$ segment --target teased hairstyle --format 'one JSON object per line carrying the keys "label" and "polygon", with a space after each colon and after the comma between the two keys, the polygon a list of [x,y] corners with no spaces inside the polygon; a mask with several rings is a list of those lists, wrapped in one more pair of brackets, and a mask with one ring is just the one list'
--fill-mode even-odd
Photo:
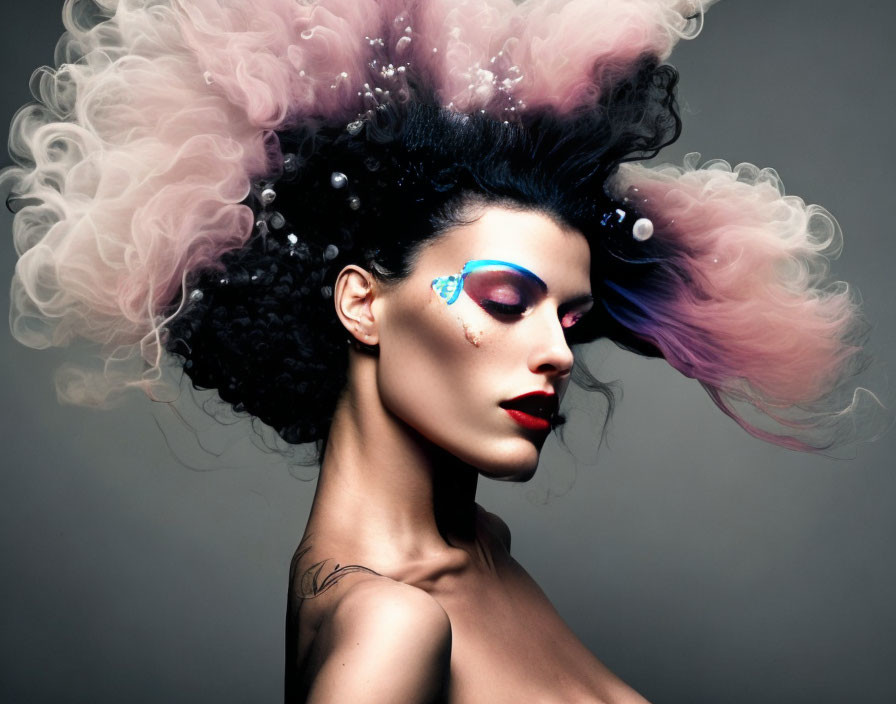
{"label": "teased hairstyle", "polygon": [[[361,264],[383,281],[399,280],[410,273],[413,257],[423,243],[462,221],[469,198],[538,209],[587,234],[594,248],[602,247],[607,228],[594,229],[600,214],[620,207],[603,194],[603,184],[622,158],[638,152],[653,153],[679,132],[672,93],[677,76],[673,70],[647,61],[609,95],[606,106],[577,120],[558,120],[553,114],[529,115],[525,124],[505,124],[480,114],[464,117],[433,104],[416,103],[379,108],[362,127],[339,125],[278,135],[291,167],[274,183],[261,182],[256,191],[277,194],[267,210],[259,203],[255,233],[246,246],[222,255],[222,269],[209,270],[189,282],[188,302],[168,325],[167,349],[184,357],[186,370],[198,388],[217,388],[222,398],[273,426],[289,443],[308,442],[324,438],[347,370],[346,333],[329,300],[338,273],[346,264]],[[646,118],[635,135],[633,125]],[[339,188],[330,183],[335,173]]]}
{"label": "teased hairstyle", "polygon": [[[673,95],[676,73],[663,63],[677,41],[699,31],[701,3],[684,0],[526,0],[317,0],[163,0],[68,0],[63,13],[68,31],[57,48],[58,69],[43,69],[34,76],[35,103],[20,110],[13,124],[9,150],[19,165],[3,173],[16,214],[14,232],[20,258],[13,283],[11,321],[14,336],[29,346],[46,347],[84,338],[100,349],[102,373],[69,367],[56,379],[61,399],[100,406],[134,385],[156,398],[163,396],[166,352],[176,353],[196,386],[217,389],[224,400],[270,424],[290,443],[324,439],[345,374],[345,336],[329,301],[335,276],[345,263],[361,263],[386,280],[406,275],[418,245],[456,223],[462,206],[470,196],[541,209],[585,234],[594,249],[592,283],[599,305],[576,331],[575,344],[605,337],[641,354],[665,357],[677,370],[700,381],[717,404],[755,436],[798,449],[824,448],[839,440],[850,408],[848,381],[861,365],[861,318],[846,286],[826,283],[827,258],[839,248],[839,229],[825,210],[785,195],[773,171],[719,163],[651,168],[626,163],[654,155],[680,131]],[[632,239],[630,223],[640,214],[653,220],[655,233],[647,242]],[[754,409],[771,421],[770,430],[748,417]],[[610,216],[619,211],[629,217],[624,226]]]}

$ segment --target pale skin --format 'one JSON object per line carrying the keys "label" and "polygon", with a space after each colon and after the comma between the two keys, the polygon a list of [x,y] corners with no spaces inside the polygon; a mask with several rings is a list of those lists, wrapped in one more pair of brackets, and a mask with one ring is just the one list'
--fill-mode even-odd
{"label": "pale skin", "polygon": [[[478,476],[522,482],[533,475],[547,432],[520,426],[498,403],[534,391],[565,392],[574,360],[564,328],[571,300],[585,312],[590,288],[590,251],[584,236],[539,211],[477,205],[474,221],[451,230],[423,248],[408,279],[384,286],[361,267],[349,266],[340,273],[334,292],[336,312],[346,329],[359,343],[380,348],[377,355],[354,347],[350,352],[348,382],[336,411],[310,517],[292,565],[287,643],[287,691],[291,702],[372,704],[477,703],[641,703],[647,702],[596,659],[566,625],[536,583],[510,555],[510,533],[502,520],[475,504]],[[434,278],[460,271],[466,262],[478,259],[509,260],[535,273],[547,286],[547,293],[524,315],[495,317],[465,294],[448,306],[430,287]]]}

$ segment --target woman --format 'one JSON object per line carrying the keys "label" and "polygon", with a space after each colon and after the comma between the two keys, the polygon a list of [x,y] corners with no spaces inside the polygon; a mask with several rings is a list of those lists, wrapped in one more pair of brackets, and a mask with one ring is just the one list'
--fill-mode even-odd
{"label": "woman", "polygon": [[[363,269],[345,269],[337,281],[336,300],[341,319],[366,343],[379,344],[379,355],[354,350],[349,363],[349,384],[336,413],[308,527],[294,561],[287,636],[287,701],[468,701],[644,701],[601,666],[566,627],[536,584],[509,555],[510,537],[506,524],[474,503],[478,473],[497,479],[524,481],[535,471],[539,450],[549,430],[550,413],[568,381],[573,361],[556,308],[578,300],[565,315],[570,321],[591,305],[587,241],[541,213],[493,206],[475,214],[475,222],[445,234],[418,258],[412,274],[393,290],[381,293]],[[476,309],[472,298],[458,299],[456,311],[432,303],[430,281],[460,261],[508,259],[538,273],[548,291],[525,319],[508,324],[508,314]],[[521,277],[498,270],[479,274],[488,278],[474,285],[475,271],[465,281],[480,296],[512,298],[527,294],[510,283]],[[477,299],[478,304],[516,306],[518,302]]]}
{"label": "woman", "polygon": [[[591,93],[570,82],[541,113],[528,106],[541,95],[529,85],[528,101],[472,84],[464,111],[428,98],[425,70],[402,83],[399,63],[385,85],[361,92],[363,118],[278,130],[276,149],[257,125],[278,126],[289,112],[270,95],[240,93],[252,81],[227,83],[233,36],[202,14],[215,8],[199,7],[184,26],[187,48],[204,48],[202,82],[249,116],[234,129],[234,113],[222,115],[244,152],[227,152],[213,139],[188,140],[177,154],[188,177],[224,175],[190,193],[168,190],[149,172],[126,196],[164,199],[169,212],[186,213],[185,224],[160,223],[161,238],[153,240],[139,224],[135,234],[157,250],[138,274],[152,283],[133,294],[114,279],[125,312],[135,312],[130,332],[96,300],[77,300],[56,341],[69,337],[75,323],[97,322],[87,335],[108,344],[141,330],[139,355],[157,372],[159,341],[178,356],[197,386],[218,388],[223,399],[273,425],[288,442],[325,441],[319,493],[294,565],[287,647],[288,696],[351,701],[368,677],[336,677],[342,666],[382,673],[400,656],[403,676],[375,682],[374,691],[401,699],[520,700],[512,686],[547,687],[559,700],[618,699],[627,691],[576,642],[508,554],[506,529],[473,504],[476,472],[519,479],[530,477],[555,410],[552,398],[513,400],[535,390],[559,395],[572,372],[571,344],[605,336],[648,355],[663,355],[679,369],[703,381],[719,405],[756,434],[795,447],[810,447],[821,415],[789,419],[781,409],[827,396],[858,357],[846,342],[855,329],[853,304],[841,293],[814,307],[816,278],[795,292],[802,269],[782,281],[772,297],[804,302],[796,317],[777,312],[760,326],[743,316],[721,336],[699,322],[707,309],[690,308],[690,283],[729,263],[732,227],[752,232],[781,218],[766,216],[774,206],[826,228],[826,216],[763,192],[770,174],[740,173],[742,182],[691,169],[678,172],[615,171],[619,161],[652,153],[674,134],[673,74],[636,54],[610,77],[601,75]],[[496,659],[473,608],[472,596],[508,639],[526,649]],[[739,415],[730,401],[745,399],[807,437],[762,429]],[[808,330],[796,340],[800,355],[766,344],[801,324],[824,327],[830,346],[813,344]],[[107,373],[105,379],[70,378],[69,395],[88,402],[123,381]],[[146,109],[111,127],[100,103],[92,116],[115,137],[147,127]],[[746,278],[712,282],[711,304],[740,303],[735,293]],[[495,616],[514,603],[536,614],[538,638],[520,632],[519,606],[506,619]],[[250,197],[254,226],[235,199],[247,173],[262,179]],[[45,142],[49,175],[58,151],[66,159],[86,143],[69,133],[76,150]],[[818,241],[803,222],[802,260],[814,265]],[[673,239],[703,235],[706,255],[686,260],[694,245]],[[750,268],[791,262],[778,251],[749,262]],[[43,262],[35,253],[20,269],[38,282]],[[49,300],[27,285],[18,309]],[[105,211],[111,230],[132,212],[125,206]],[[212,122],[207,134],[220,137],[220,108],[201,115]],[[171,110],[185,87],[175,84],[160,100]],[[158,23],[146,41],[164,43],[170,23]],[[329,28],[323,20],[299,33],[308,42]],[[699,198],[716,186],[729,188],[722,202]],[[549,643],[554,662],[528,659]],[[157,377],[142,372],[138,383],[155,393]],[[697,210],[698,220],[684,231],[673,226]],[[384,661],[377,661],[383,638],[395,637]],[[722,217],[726,233],[699,225]],[[389,88],[409,101],[379,100]],[[315,86],[308,95],[317,110],[323,101]],[[153,301],[150,332],[142,312]],[[104,186],[86,174],[96,197]],[[731,328],[753,324],[738,340]],[[231,170],[214,170],[210,153]],[[365,35],[374,51],[382,37]],[[820,377],[803,384],[806,369]],[[178,138],[184,123],[169,123]],[[206,105],[184,102],[198,114]],[[392,38],[397,53],[406,37]]]}

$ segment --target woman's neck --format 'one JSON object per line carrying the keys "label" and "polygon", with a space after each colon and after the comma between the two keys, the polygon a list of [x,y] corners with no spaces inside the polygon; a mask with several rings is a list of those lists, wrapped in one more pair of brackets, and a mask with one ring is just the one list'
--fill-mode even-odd
{"label": "woman's neck", "polygon": [[374,557],[386,564],[436,557],[450,548],[473,542],[475,538],[477,471],[429,442],[391,413],[383,406],[375,385],[375,358],[355,358],[347,386],[334,414],[307,532],[315,534],[315,541],[334,541],[347,546],[361,559],[370,560]]}

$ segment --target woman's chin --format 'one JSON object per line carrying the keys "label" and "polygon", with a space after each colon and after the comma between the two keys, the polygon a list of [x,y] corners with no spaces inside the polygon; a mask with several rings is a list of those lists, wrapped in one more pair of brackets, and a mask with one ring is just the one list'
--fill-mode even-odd
{"label": "woman's chin", "polygon": [[535,474],[538,465],[531,467],[518,467],[511,471],[492,472],[480,469],[480,473],[487,478],[497,481],[514,482],[523,483],[529,481]]}
{"label": "woman's chin", "polygon": [[527,441],[514,443],[508,447],[494,447],[494,452],[487,456],[479,456],[469,463],[477,468],[481,475],[494,480],[513,482],[526,482],[534,476],[539,462],[541,447]]}
{"label": "woman's chin", "polygon": [[501,436],[483,433],[475,437],[468,436],[463,443],[456,442],[457,438],[441,438],[442,443],[433,438],[429,440],[434,446],[465,465],[477,471],[480,475],[493,480],[513,482],[525,482],[531,479],[536,471],[545,438],[505,434]]}

